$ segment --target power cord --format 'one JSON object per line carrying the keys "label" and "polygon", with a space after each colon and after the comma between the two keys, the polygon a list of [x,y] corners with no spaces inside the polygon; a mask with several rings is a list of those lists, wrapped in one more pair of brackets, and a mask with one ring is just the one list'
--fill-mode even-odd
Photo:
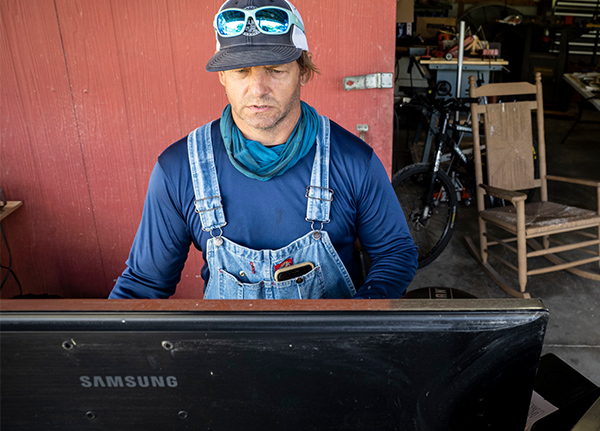
{"label": "power cord", "polygon": [[1,268],[7,270],[7,272],[2,281],[0,285],[0,290],[3,288],[8,279],[11,274],[16,281],[19,288],[20,295],[23,295],[22,287],[18,278],[12,269],[12,254],[7,240],[6,235],[1,223],[0,224],[0,229],[4,243],[8,252],[9,258],[9,262],[8,266],[0,265]]}

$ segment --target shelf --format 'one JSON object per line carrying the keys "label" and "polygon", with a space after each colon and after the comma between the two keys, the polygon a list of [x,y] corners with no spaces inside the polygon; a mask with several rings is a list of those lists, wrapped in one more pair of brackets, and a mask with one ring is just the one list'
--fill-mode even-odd
{"label": "shelf", "polygon": [[12,213],[22,205],[24,203],[21,201],[8,201],[6,205],[0,210],[0,221],[2,220]]}

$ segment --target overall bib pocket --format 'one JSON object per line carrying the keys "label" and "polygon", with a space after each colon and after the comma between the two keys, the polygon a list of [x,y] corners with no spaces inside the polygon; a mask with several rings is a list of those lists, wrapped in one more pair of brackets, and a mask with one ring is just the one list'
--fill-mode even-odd
{"label": "overall bib pocket", "polygon": [[292,279],[284,281],[274,281],[274,299],[321,299],[325,297],[325,283],[321,266],[317,266],[307,273]]}
{"label": "overall bib pocket", "polygon": [[237,277],[223,269],[219,269],[216,273],[217,283],[210,283],[205,293],[205,299],[320,299],[324,297],[325,288],[325,284],[321,267],[317,266],[308,273],[293,279],[279,282],[267,280],[254,283],[247,283],[240,281]]}

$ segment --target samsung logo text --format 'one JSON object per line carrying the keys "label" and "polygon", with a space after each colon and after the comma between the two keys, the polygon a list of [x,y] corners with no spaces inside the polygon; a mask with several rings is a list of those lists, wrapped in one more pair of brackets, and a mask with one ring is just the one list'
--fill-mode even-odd
{"label": "samsung logo text", "polygon": [[166,388],[164,387],[173,388],[178,387],[178,382],[176,376],[80,376],[79,379],[82,387],[87,388]]}

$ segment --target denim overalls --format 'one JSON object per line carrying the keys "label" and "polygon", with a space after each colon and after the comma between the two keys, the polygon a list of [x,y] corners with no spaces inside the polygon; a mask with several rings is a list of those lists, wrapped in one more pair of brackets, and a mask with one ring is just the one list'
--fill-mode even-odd
{"label": "denim overalls", "polygon": [[[307,234],[278,250],[254,250],[232,242],[225,237],[222,229],[226,224],[217,177],[211,137],[211,123],[198,128],[188,136],[188,148],[191,172],[195,195],[195,208],[201,219],[202,229],[212,235],[207,242],[205,253],[210,275],[204,294],[204,299],[292,299],[349,298],[356,292],[348,273],[330,240],[328,233],[322,229],[330,220],[330,210],[333,191],[329,189],[330,123],[326,117],[320,116],[320,131],[317,137],[316,151],[309,185],[306,190],[307,204],[306,221],[311,230]],[[315,266],[310,272],[285,281],[274,281],[274,274],[278,268],[310,261]]]}

